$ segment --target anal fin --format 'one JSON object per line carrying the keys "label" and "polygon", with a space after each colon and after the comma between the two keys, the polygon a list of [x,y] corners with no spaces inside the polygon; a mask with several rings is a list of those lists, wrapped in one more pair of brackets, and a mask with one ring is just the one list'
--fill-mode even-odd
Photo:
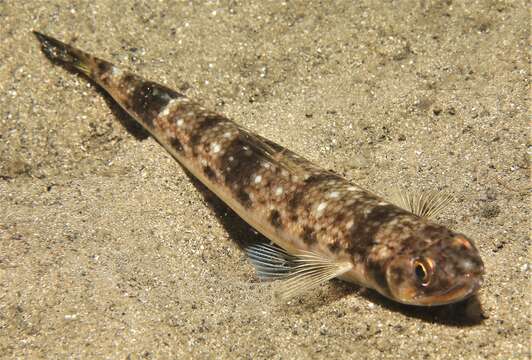
{"label": "anal fin", "polygon": [[251,262],[256,269],[259,277],[264,280],[280,280],[279,285],[275,291],[275,295],[284,300],[297,296],[347,272],[352,269],[352,263],[344,261],[339,262],[312,251],[301,251],[295,254],[289,254],[285,251],[277,246],[262,243],[249,246],[246,250]]}

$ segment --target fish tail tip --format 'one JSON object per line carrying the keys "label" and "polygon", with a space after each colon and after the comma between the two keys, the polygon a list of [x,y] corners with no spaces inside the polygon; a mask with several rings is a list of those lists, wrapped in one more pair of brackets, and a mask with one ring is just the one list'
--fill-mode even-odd
{"label": "fish tail tip", "polygon": [[[36,37],[39,41],[45,54],[49,56],[53,56],[56,58],[58,58],[60,54],[57,50],[61,50],[65,51],[69,46],[65,44],[56,39],[55,39],[36,30],[32,30],[32,32]],[[52,52],[53,49],[57,52]]]}
{"label": "fish tail tip", "polygon": [[64,43],[54,38],[32,29],[32,32],[40,42],[42,51],[51,60],[74,68],[87,75],[89,75],[90,72],[87,65],[87,54]]}
{"label": "fish tail tip", "polygon": [[65,45],[56,39],[55,39],[36,30],[32,30],[32,32],[36,38],[37,38],[41,45],[41,46],[46,47]]}
{"label": "fish tail tip", "polygon": [[31,32],[36,36],[38,40],[42,43],[48,39],[52,39],[51,38],[40,32],[36,30],[32,29]]}

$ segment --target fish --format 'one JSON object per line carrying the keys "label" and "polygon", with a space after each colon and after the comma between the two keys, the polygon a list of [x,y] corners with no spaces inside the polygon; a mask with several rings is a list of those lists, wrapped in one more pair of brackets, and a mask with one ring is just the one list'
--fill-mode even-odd
{"label": "fish", "polygon": [[476,294],[483,282],[484,266],[479,252],[471,239],[432,220],[449,202],[450,197],[436,191],[428,193],[401,193],[398,201],[389,200],[350,181],[330,170],[326,170],[286,148],[247,129],[223,115],[205,108],[198,102],[168,87],[146,79],[42,33],[34,31],[44,53],[51,61],[82,74],[103,89],[137,122],[145,129],[191,174],[202,183],[240,217],[269,240],[249,245],[244,249],[260,279],[275,281],[274,293],[286,301],[308,292],[335,278],[369,288],[396,302],[420,306],[434,306],[458,302]]}

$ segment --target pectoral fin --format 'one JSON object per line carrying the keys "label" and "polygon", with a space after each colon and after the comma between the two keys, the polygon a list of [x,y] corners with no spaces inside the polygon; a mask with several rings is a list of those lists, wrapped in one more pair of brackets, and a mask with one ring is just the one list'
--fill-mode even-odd
{"label": "pectoral fin", "polygon": [[341,262],[333,260],[321,254],[310,251],[301,251],[294,254],[289,254],[282,249],[274,245],[264,244],[255,244],[248,247],[246,251],[260,278],[266,280],[280,280],[274,295],[284,300],[291,298],[316,287],[325,282],[341,275],[351,270],[352,266],[350,262],[341,261]]}

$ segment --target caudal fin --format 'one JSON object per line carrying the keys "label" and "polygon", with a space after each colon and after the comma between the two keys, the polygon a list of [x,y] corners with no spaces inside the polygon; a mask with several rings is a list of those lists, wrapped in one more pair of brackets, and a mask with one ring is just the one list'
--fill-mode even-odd
{"label": "caudal fin", "polygon": [[49,36],[48,36],[36,31],[32,31],[40,42],[42,50],[48,58],[54,62],[58,62],[68,67],[78,71],[90,77],[91,77],[91,72],[90,68],[91,56],[84,52]]}

